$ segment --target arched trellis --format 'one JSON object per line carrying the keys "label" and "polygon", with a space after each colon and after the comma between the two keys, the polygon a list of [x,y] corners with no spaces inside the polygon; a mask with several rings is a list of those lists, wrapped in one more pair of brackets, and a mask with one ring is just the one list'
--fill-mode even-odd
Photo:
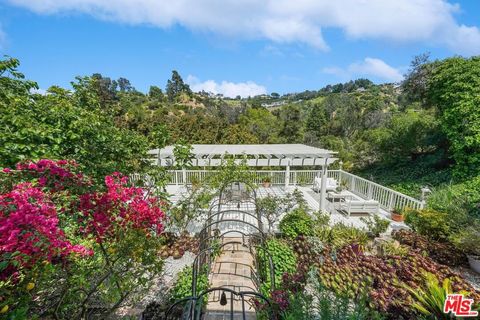
{"label": "arched trellis", "polygon": [[233,303],[234,299],[233,296],[239,296],[242,302],[242,312],[245,320],[245,297],[250,296],[253,298],[257,298],[267,303],[270,308],[271,306],[269,299],[262,294],[254,291],[242,291],[238,292],[233,290],[229,288],[221,287],[207,289],[201,293],[197,296],[193,296],[187,297],[177,301],[172,305],[167,310],[165,314],[165,319],[168,320],[168,318],[175,308],[183,303],[187,304],[184,306],[181,319],[190,320],[200,320],[202,314],[201,310],[204,297],[210,293],[216,291],[220,291],[223,293],[230,293],[230,301],[231,305],[230,312],[230,319],[234,320]]}
{"label": "arched trellis", "polygon": [[[272,291],[275,287],[274,265],[269,251],[265,246],[265,235],[261,218],[256,202],[256,193],[254,185],[247,182],[231,181],[221,187],[215,199],[211,202],[207,218],[200,233],[200,251],[195,258],[192,267],[192,296],[175,302],[168,310],[166,314],[167,318],[175,307],[183,304],[182,319],[200,319],[202,304],[203,298],[211,292],[221,291],[226,306],[227,303],[225,293],[230,293],[231,302],[231,319],[234,319],[233,297],[240,297],[242,304],[242,313],[245,320],[245,296],[250,295],[261,299],[270,304],[268,298],[255,291],[236,291],[223,286],[211,288],[202,292],[197,292],[197,279],[203,267],[206,266],[209,273],[212,262],[212,253],[215,249],[220,251],[230,245],[235,251],[235,244],[247,247],[254,261],[255,270],[250,266],[252,284],[257,288],[250,288],[259,291],[261,280],[270,280]],[[230,230],[220,233],[219,226],[226,223],[235,226],[242,225],[251,232],[247,233],[243,230]],[[269,274],[262,272],[258,257],[258,252],[262,252],[267,259]],[[240,235],[241,241],[235,240],[224,242],[232,234]],[[249,205],[246,210],[239,210],[244,203],[253,205],[253,210],[249,210]],[[233,185],[240,193],[236,195],[228,194]],[[241,215],[243,219],[225,217],[230,214]],[[214,245],[215,240],[221,240],[221,245]],[[229,207],[233,203],[233,208],[223,209],[225,206]],[[218,233],[211,231],[217,226]]]}
{"label": "arched trellis", "polygon": [[[200,249],[204,249],[207,246],[205,241],[212,238],[212,226],[216,226],[220,224],[228,222],[231,223],[243,224],[249,227],[251,227],[259,234],[261,238],[265,239],[265,235],[263,231],[257,226],[249,222],[243,220],[231,218],[228,219],[218,220],[217,221],[209,222],[209,219],[207,219],[206,224],[202,229],[200,232]],[[221,214],[221,212],[217,214],[217,215]]]}
{"label": "arched trellis", "polygon": [[[197,278],[201,268],[202,256],[207,253],[210,253],[215,250],[220,249],[229,245],[238,244],[242,245],[246,245],[245,243],[238,241],[229,241],[220,245],[219,248],[215,247],[211,247],[203,250],[197,254],[193,263],[192,278],[192,293],[194,297],[197,292]],[[263,246],[249,244],[250,252],[255,259],[254,254],[251,249],[253,248],[262,250],[267,255],[269,266],[269,272],[271,287],[273,291],[275,287],[275,270],[273,262],[272,257],[269,251]],[[257,269],[256,279],[261,279],[261,274],[258,268],[258,263],[256,263]],[[256,283],[258,288],[260,283]]]}
{"label": "arched trellis", "polygon": [[207,242],[211,240],[222,238],[225,238],[227,235],[232,233],[241,234],[242,240],[244,243],[246,237],[250,237],[259,242],[256,243],[259,243],[263,245],[265,243],[265,239],[258,234],[248,234],[240,230],[229,230],[217,235],[212,235],[204,239],[206,243]]}
{"label": "arched trellis", "polygon": [[[256,205],[257,201],[257,194],[255,190],[255,185],[249,182],[245,182],[232,180],[223,184],[219,191],[218,201],[217,206],[217,211],[221,211],[221,206],[226,204],[230,202],[234,202],[238,204],[245,203],[251,203],[253,204],[259,227],[259,228],[263,230],[263,227],[261,218],[260,213]],[[233,184],[241,186],[245,186],[248,193],[246,193],[246,197],[240,200],[238,200],[228,199],[225,193]],[[239,209],[238,205],[236,209]]]}

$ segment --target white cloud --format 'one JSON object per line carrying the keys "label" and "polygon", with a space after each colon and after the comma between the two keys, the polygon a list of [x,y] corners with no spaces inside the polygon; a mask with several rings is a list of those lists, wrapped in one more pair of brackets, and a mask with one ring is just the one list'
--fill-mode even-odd
{"label": "white cloud", "polygon": [[213,80],[209,80],[202,82],[197,78],[191,75],[187,76],[187,82],[191,86],[192,91],[197,92],[203,91],[215,94],[221,94],[226,97],[234,98],[237,96],[246,97],[259,95],[268,93],[267,92],[266,88],[251,81],[234,83],[233,82],[223,81],[220,84]]}
{"label": "white cloud", "polygon": [[350,64],[347,68],[331,67],[324,68],[322,71],[325,73],[334,75],[345,80],[355,78],[362,77],[375,78],[383,81],[394,82],[400,82],[403,78],[400,70],[389,65],[380,59],[367,57],[363,61]]}
{"label": "white cloud", "polygon": [[50,94],[47,91],[47,90],[40,88],[38,89],[30,89],[30,93],[35,94],[45,95]]}
{"label": "white cloud", "polygon": [[359,63],[355,63],[349,66],[349,71],[354,74],[369,76],[377,77],[388,81],[397,82],[402,81],[403,77],[399,70],[387,64],[381,59],[371,58],[367,57],[363,61]]}
{"label": "white cloud", "polygon": [[454,15],[461,10],[459,5],[454,5],[445,0],[407,0],[397,1],[375,0],[344,0],[340,1],[324,0],[267,0],[263,1],[251,0],[113,0],[8,0],[12,3],[43,14],[51,14],[63,12],[81,12],[102,19],[134,24],[148,24],[164,28],[174,25],[180,25],[190,29],[250,39],[267,39],[279,43],[305,43],[322,50],[328,50],[328,46],[322,35],[322,29],[335,28],[342,30],[347,37],[357,39],[379,39],[398,42],[424,42],[448,47],[456,54],[480,54],[480,31],[478,27],[461,25],[455,19]]}

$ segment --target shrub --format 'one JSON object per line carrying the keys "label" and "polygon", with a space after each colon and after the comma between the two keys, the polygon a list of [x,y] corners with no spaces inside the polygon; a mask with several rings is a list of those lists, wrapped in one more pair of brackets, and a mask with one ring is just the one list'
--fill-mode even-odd
{"label": "shrub", "polygon": [[272,232],[275,222],[277,222],[280,216],[283,212],[282,207],[281,198],[276,196],[268,195],[268,196],[258,199],[256,204],[258,209],[262,215],[262,216],[266,218],[268,222],[268,228],[269,232]]}
{"label": "shrub", "polygon": [[480,228],[477,224],[477,226],[471,226],[459,232],[451,237],[451,239],[455,246],[464,252],[471,255],[480,256]]}
{"label": "shrub", "polygon": [[[315,320],[319,319],[326,320],[348,319],[365,320],[384,319],[376,310],[372,310],[370,298],[366,293],[362,293],[359,297],[351,298],[344,294],[338,294],[327,288],[318,280],[318,273],[313,270],[303,276],[285,274],[282,284],[280,289],[273,291],[270,297],[271,307],[264,303],[257,301],[256,308],[259,312],[258,319],[265,320],[269,320],[273,319],[278,320]],[[305,285],[308,285],[309,291],[304,290]]]}
{"label": "shrub", "polygon": [[375,237],[377,237],[382,233],[386,232],[390,223],[388,220],[382,218],[377,215],[372,216],[374,217],[370,216],[367,218],[361,218],[361,222],[362,221],[366,224],[368,232],[372,234]]}
{"label": "shrub", "polygon": [[383,255],[386,256],[405,256],[407,255],[409,251],[409,247],[404,245],[402,245],[396,240],[391,240],[387,241],[384,241],[380,242],[377,246],[377,254]]}
{"label": "shrub", "polygon": [[280,224],[280,229],[283,234],[290,239],[294,239],[300,235],[308,236],[313,235],[313,219],[302,209],[298,208],[287,214],[281,221]]}
{"label": "shrub", "polygon": [[[282,277],[284,273],[290,273],[295,271],[297,262],[295,255],[293,251],[288,244],[278,239],[273,238],[266,241],[266,248],[271,257],[274,267],[274,272],[275,284],[278,285],[281,283]],[[270,270],[268,255],[267,253],[260,249],[258,253],[261,263],[261,267],[264,272],[264,275],[266,280],[263,287],[264,293],[268,293],[271,289]]]}
{"label": "shrub", "polygon": [[[192,266],[187,266],[179,272],[177,276],[177,280],[174,285],[172,289],[172,300],[175,301],[188,297],[192,296],[192,288],[193,270]],[[200,272],[197,278],[197,285],[196,292],[197,290],[197,295],[208,289],[209,287],[208,277],[206,272]],[[205,304],[208,297],[205,295],[203,300]]]}
{"label": "shrub", "polygon": [[39,317],[63,319],[78,318],[95,304],[94,317],[105,318],[114,310],[110,306],[119,306],[127,297],[134,302],[139,294],[161,270],[162,260],[157,257],[164,216],[159,199],[145,195],[142,189],[126,186],[127,178],[119,174],[105,177],[105,187],[92,186],[89,179],[78,172],[76,163],[62,160],[54,161],[45,159],[37,162],[17,163],[16,170],[6,168],[0,174],[0,295],[0,309],[8,309],[6,317],[19,319]]}
{"label": "shrub", "polygon": [[451,319],[450,315],[446,315],[444,312],[444,306],[447,295],[455,293],[458,294],[468,295],[468,292],[463,291],[459,292],[453,292],[451,282],[449,278],[445,278],[441,284],[435,275],[427,272],[423,274],[425,281],[423,286],[412,288],[406,285],[404,286],[412,295],[416,300],[413,304],[414,308],[426,316],[430,316],[434,315],[436,319]]}
{"label": "shrub", "polygon": [[432,239],[437,240],[447,240],[449,235],[451,231],[448,221],[450,218],[445,212],[441,212],[431,209],[422,209],[420,210],[410,210],[406,212],[405,222],[415,231]]}
{"label": "shrub", "polygon": [[369,239],[367,233],[363,230],[350,226],[340,223],[338,223],[333,226],[334,227],[317,230],[318,231],[316,235],[324,242],[332,246],[333,248],[338,249],[351,244],[356,244],[362,246],[366,245]]}

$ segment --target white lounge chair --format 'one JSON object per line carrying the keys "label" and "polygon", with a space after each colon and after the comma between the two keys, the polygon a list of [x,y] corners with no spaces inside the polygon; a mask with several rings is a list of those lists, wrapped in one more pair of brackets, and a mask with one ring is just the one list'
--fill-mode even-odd
{"label": "white lounge chair", "polygon": [[351,214],[352,213],[370,213],[368,214],[374,213],[378,214],[379,212],[379,205],[378,201],[370,200],[351,200],[347,199],[346,201],[342,202],[340,202],[338,206],[339,210],[345,211],[348,215],[349,218]]}
{"label": "white lounge chair", "polygon": [[[326,191],[333,191],[337,189],[338,185],[338,181],[332,178],[327,178],[326,181]],[[318,177],[315,177],[314,181],[313,190],[317,192],[319,192],[321,189],[321,182],[322,178]]]}

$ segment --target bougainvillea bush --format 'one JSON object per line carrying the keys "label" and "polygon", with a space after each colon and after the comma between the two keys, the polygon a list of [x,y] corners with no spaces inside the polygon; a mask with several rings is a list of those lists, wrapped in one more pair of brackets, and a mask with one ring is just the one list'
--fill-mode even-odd
{"label": "bougainvillea bush", "polygon": [[44,159],[36,162],[18,163],[14,169],[4,168],[0,174],[0,318],[28,319],[38,317],[50,317],[74,319],[83,317],[87,314],[101,318],[111,313],[127,299],[133,299],[138,291],[146,286],[152,277],[161,272],[161,261],[157,255],[164,221],[163,202],[155,197],[146,196],[142,189],[128,186],[127,178],[118,173],[105,177],[105,186],[94,186],[90,179],[77,170],[77,164],[72,161]]}

